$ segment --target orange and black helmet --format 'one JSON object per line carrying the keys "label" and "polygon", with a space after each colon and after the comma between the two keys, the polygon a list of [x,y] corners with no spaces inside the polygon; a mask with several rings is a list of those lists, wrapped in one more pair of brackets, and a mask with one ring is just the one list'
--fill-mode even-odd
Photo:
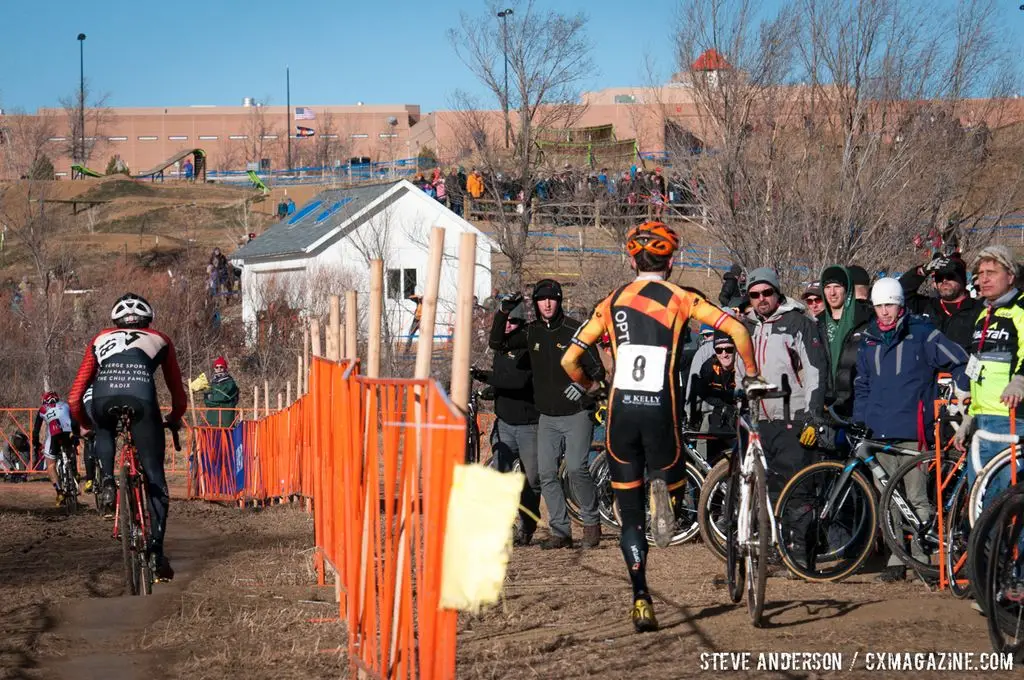
{"label": "orange and black helmet", "polygon": [[679,245],[678,235],[664,223],[657,221],[650,221],[635,227],[627,234],[626,247],[629,256],[634,257],[642,251],[646,251],[659,258],[672,257]]}

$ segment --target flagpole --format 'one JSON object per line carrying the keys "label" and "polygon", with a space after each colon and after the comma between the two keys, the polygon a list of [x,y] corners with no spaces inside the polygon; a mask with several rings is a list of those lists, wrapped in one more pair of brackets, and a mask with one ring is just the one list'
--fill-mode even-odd
{"label": "flagpole", "polygon": [[287,112],[286,129],[287,151],[287,167],[290,174],[292,167],[291,144],[291,128],[292,124],[291,117],[290,94],[290,69],[286,64],[286,100]]}

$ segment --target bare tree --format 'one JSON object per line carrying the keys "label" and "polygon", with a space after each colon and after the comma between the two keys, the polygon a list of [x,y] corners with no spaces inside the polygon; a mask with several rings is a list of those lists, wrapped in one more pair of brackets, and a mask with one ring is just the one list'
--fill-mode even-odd
{"label": "bare tree", "polygon": [[0,119],[0,149],[4,153],[0,158],[5,165],[2,174],[14,179],[27,176],[33,167],[43,156],[52,155],[56,144],[50,140],[56,136],[57,126],[56,116],[52,110],[45,109],[34,115],[28,114],[22,111],[17,111]]}
{"label": "bare tree", "polygon": [[66,302],[65,294],[74,275],[72,250],[60,235],[67,230],[64,213],[59,211],[59,207],[45,202],[52,183],[46,182],[24,181],[4,189],[0,196],[0,220],[13,240],[25,250],[32,274],[25,282],[31,282],[19,306],[13,310],[20,318],[21,326],[28,330],[33,340],[33,348],[38,354],[41,381],[46,390],[54,383],[54,358],[61,346],[61,339],[72,329],[72,320]]}
{"label": "bare tree", "polygon": [[[245,159],[246,163],[257,163],[279,152],[281,144],[281,133],[277,121],[271,119],[266,112],[265,104],[250,106],[249,115],[244,126],[246,136]],[[288,133],[287,129],[284,134]]]}
{"label": "bare tree", "polygon": [[900,266],[915,235],[934,229],[963,237],[971,227],[990,227],[1015,206],[1020,197],[1020,171],[999,178],[993,187],[990,169],[1001,153],[993,145],[987,126],[1000,120],[1007,84],[1007,65],[997,47],[994,3],[990,0],[966,0],[953,12],[916,0],[797,0],[757,25],[750,0],[693,0],[680,18],[677,42],[680,64],[690,84],[697,115],[696,133],[715,153],[694,155],[674,148],[674,156],[695,181],[698,198],[707,210],[709,232],[745,266],[775,265],[793,282],[813,279],[824,264],[853,262],[884,271]]}
{"label": "bare tree", "polygon": [[[83,90],[77,90],[73,93],[59,98],[59,102],[65,113],[68,135],[64,142],[64,151],[67,156],[84,165],[88,164],[95,154],[100,153],[105,143],[102,133],[117,115],[108,105],[109,94],[93,96],[87,80]],[[83,116],[84,120],[84,149],[83,146]]]}
{"label": "bare tree", "polygon": [[[488,197],[495,202],[493,236],[508,260],[510,284],[516,289],[522,286],[524,265],[531,249],[529,235],[538,176],[543,159],[536,143],[543,129],[572,127],[585,110],[579,103],[579,88],[584,78],[592,74],[591,47],[586,31],[587,19],[582,13],[571,16],[537,7],[533,0],[510,3],[514,12],[500,23],[496,19],[497,10],[507,5],[489,0],[487,13],[479,16],[462,14],[459,27],[449,30],[449,38],[458,56],[499,104],[507,105],[510,111],[509,128],[510,147],[506,150],[504,120],[480,110],[479,103],[465,93],[455,93],[457,107],[461,112],[457,133],[459,151],[472,154],[488,178],[485,188]],[[509,77],[507,103],[504,74],[506,45]]]}

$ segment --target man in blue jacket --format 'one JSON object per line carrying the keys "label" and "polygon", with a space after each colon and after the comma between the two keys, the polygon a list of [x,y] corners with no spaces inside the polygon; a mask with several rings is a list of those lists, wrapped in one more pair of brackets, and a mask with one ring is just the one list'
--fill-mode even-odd
{"label": "man in blue jacket", "polygon": [[[871,292],[871,301],[876,314],[863,333],[857,355],[853,420],[871,429],[873,439],[888,441],[897,446],[925,450],[933,431],[934,417],[933,402],[937,396],[937,372],[950,372],[961,382],[968,355],[962,347],[945,336],[926,318],[906,313],[903,288],[895,278],[882,278],[875,283]],[[922,518],[932,514],[927,492],[927,478],[923,470],[915,470],[905,477],[908,500]],[[906,578],[906,568],[895,555],[890,555],[887,566],[877,579],[882,582],[895,582]],[[876,458],[890,476],[906,461],[901,455],[878,452]],[[911,548],[915,558],[924,557],[915,541]]]}

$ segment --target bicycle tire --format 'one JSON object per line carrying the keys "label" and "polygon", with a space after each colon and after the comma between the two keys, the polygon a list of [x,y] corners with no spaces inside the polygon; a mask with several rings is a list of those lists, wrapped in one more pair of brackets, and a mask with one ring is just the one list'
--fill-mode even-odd
{"label": "bicycle tire", "polygon": [[[985,603],[983,607],[987,613],[987,622],[990,639],[996,652],[1011,653],[1018,659],[1024,649],[1024,627],[1022,620],[1024,605],[1015,602],[1006,607],[1000,597],[1005,581],[1003,567],[1008,566],[1011,572],[1018,570],[1016,551],[1021,542],[1022,523],[1024,516],[1024,494],[1016,490],[1001,495],[995,522],[992,526],[993,533],[988,562],[987,586],[984,592]],[[1012,638],[1015,642],[1007,642],[1007,637]],[[1020,580],[1011,574],[1010,579]]]}
{"label": "bicycle tire", "polygon": [[139,525],[137,550],[136,555],[139,572],[140,591],[141,595],[151,595],[155,579],[155,565],[149,547],[151,524],[147,489],[141,468],[139,469],[134,479],[133,485],[135,492]]}
{"label": "bicycle tire", "polygon": [[[974,485],[971,487],[969,503],[969,515],[971,527],[975,525],[984,508],[985,502],[985,496],[991,484],[1003,470],[1003,468],[1008,468],[1011,455],[1010,446],[995,455],[977,474]],[[1018,457],[1018,465],[1024,464],[1024,446],[1019,446]],[[1024,480],[1024,468],[1018,472],[1018,481]]]}
{"label": "bicycle tire", "polygon": [[942,538],[945,542],[945,558],[943,566],[951,594],[958,599],[965,599],[972,591],[971,585],[967,570],[967,550],[969,543],[969,529],[967,515],[967,502],[968,496],[966,484],[959,485],[951,502],[950,509],[947,519],[946,535]]}
{"label": "bicycle tire", "polygon": [[[778,497],[775,513],[786,530],[787,506],[799,484],[814,483],[813,475],[823,474],[823,493],[815,493],[812,486],[812,494],[815,500],[812,514],[814,544],[806,547],[814,553],[815,561],[802,568],[790,553],[789,541],[780,536],[778,547],[783,561],[789,570],[809,582],[839,582],[858,572],[869,558],[875,545],[877,521],[877,502],[874,495],[874,488],[860,472],[855,470],[850,476],[850,489],[858,490],[862,500],[849,509],[845,508],[849,492],[843,494],[840,505],[844,508],[833,509],[833,517],[838,517],[841,512],[852,513],[848,527],[837,520],[823,527],[819,518],[823,500],[846,467],[846,463],[837,461],[821,461],[804,468],[791,478]],[[828,550],[818,550],[820,540],[830,541],[835,532],[842,535],[847,542],[827,546]],[[853,549],[852,557],[839,562],[838,566],[821,570],[817,568],[818,560],[839,561]]]}
{"label": "bicycle tire", "polygon": [[[925,477],[926,491],[933,509],[940,502],[944,504],[946,499],[935,499],[935,456],[931,453],[924,453],[910,458],[898,467],[891,477],[882,494],[878,504],[878,510],[884,543],[903,564],[917,572],[923,579],[934,580],[938,579],[941,566],[923,562],[914,557],[912,549],[908,551],[905,537],[907,533],[913,533],[913,528],[906,526],[905,521],[893,499],[898,489],[902,498],[909,505],[906,492],[899,487],[906,476],[919,465],[925,465]],[[939,541],[931,541],[913,534],[909,540],[917,542],[922,551],[929,556],[939,554]],[[942,461],[941,473],[944,480],[955,470],[958,460],[945,457]],[[934,515],[929,520],[925,525],[933,525]],[[898,516],[899,526],[894,523],[894,515]],[[947,488],[951,492],[957,489],[955,485]]]}
{"label": "bicycle tire", "polygon": [[[754,627],[761,627],[765,600],[765,592],[767,580],[768,557],[771,544],[771,520],[769,514],[766,481],[766,473],[759,460],[754,460],[754,482],[752,492],[752,520],[756,520],[757,534],[746,548],[747,607]],[[753,544],[756,539],[756,550]]]}
{"label": "bicycle tire", "polygon": [[729,598],[733,603],[737,603],[742,599],[745,576],[745,565],[738,540],[738,525],[740,486],[741,481],[739,465],[739,461],[734,459],[730,466],[728,487],[725,506],[726,524],[725,532],[726,538],[726,579]]}
{"label": "bicycle tire", "polygon": [[134,596],[139,594],[135,561],[135,556],[132,544],[134,540],[133,513],[129,483],[129,477],[127,467],[123,465],[118,476],[118,492],[117,515],[119,535],[122,547],[122,555],[125,584],[129,594]]}
{"label": "bicycle tire", "polygon": [[702,486],[698,509],[698,522],[701,539],[713,556],[724,562],[726,558],[726,539],[721,527],[724,520],[725,497],[728,491],[729,459],[723,459],[716,464],[707,475]]}

